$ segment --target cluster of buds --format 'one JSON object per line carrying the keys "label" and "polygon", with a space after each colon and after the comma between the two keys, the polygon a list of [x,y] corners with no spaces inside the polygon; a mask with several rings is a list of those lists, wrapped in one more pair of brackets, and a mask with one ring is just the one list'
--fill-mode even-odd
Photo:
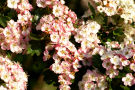
{"label": "cluster of buds", "polygon": [[5,50],[11,50],[11,52],[16,53],[21,53],[23,49],[26,49],[29,39],[29,35],[31,30],[31,25],[32,17],[29,11],[33,8],[32,7],[29,3],[28,0],[8,0],[7,3],[8,7],[16,10],[18,14],[18,20],[15,22],[14,20],[10,20],[7,25],[8,26],[4,28],[0,28],[0,36],[1,34],[0,38],[1,40],[0,44],[2,49]]}
{"label": "cluster of buds", "polygon": [[27,76],[25,72],[24,72],[22,68],[19,64],[20,63],[11,62],[11,60],[10,60],[6,57],[0,56],[0,75],[1,81],[2,79],[5,83],[2,85],[0,85],[0,90],[26,90],[27,86],[27,80],[28,82],[27,77]]}

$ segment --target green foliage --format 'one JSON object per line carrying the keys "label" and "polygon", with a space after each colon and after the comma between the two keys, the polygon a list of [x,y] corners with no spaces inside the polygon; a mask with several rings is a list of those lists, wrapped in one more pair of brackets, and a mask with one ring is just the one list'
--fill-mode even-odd
{"label": "green foliage", "polygon": [[10,18],[6,16],[0,15],[0,24],[2,27],[6,27],[7,25],[7,21],[11,20],[10,19]]}
{"label": "green foliage", "polygon": [[88,5],[92,13],[92,14],[91,18],[95,17],[96,14],[95,11],[94,7],[89,3],[88,4]]}
{"label": "green foliage", "polygon": [[92,58],[92,66],[94,66],[94,68],[99,68],[97,69],[101,72],[99,73],[105,74],[105,70],[102,66],[102,63],[101,56],[97,54],[95,55],[93,55]]}
{"label": "green foliage", "polygon": [[[36,48],[34,47],[33,49],[31,45],[29,45],[29,47],[27,49],[27,54],[30,54],[32,57],[35,53],[38,57],[40,55],[42,50],[40,48]],[[38,46],[38,45],[37,44],[37,46]]]}
{"label": "green foliage", "polygon": [[104,25],[105,23],[105,18],[108,18],[106,17],[105,17],[101,14],[97,14],[95,17],[95,21],[99,23],[100,25]]}
{"label": "green foliage", "polygon": [[130,88],[126,86],[122,85],[119,86],[124,90],[130,90]]}
{"label": "green foliage", "polygon": [[108,83],[108,89],[111,90],[112,90],[112,85],[111,87],[112,79],[108,77],[106,79]]}
{"label": "green foliage", "polygon": [[119,28],[115,28],[117,29],[113,31],[113,35],[118,36],[120,36],[124,34],[123,32],[123,28],[121,27],[117,27]]}

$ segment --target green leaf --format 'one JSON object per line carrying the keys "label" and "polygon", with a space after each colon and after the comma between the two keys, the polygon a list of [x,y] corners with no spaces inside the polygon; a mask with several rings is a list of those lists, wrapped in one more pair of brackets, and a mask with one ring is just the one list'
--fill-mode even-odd
{"label": "green leaf", "polygon": [[95,16],[96,15],[94,7],[88,2],[88,5],[91,11],[93,16]]}
{"label": "green leaf", "polygon": [[8,18],[10,17],[0,15],[0,24],[2,27],[6,27],[7,23],[7,21],[11,20]]}
{"label": "green leaf", "polygon": [[32,49],[31,46],[32,45],[30,45],[27,50],[27,54],[30,54],[32,57],[35,53],[38,57],[41,53],[41,49]]}
{"label": "green leaf", "polygon": [[99,14],[97,16],[96,14],[95,21],[97,22],[101,25],[105,24],[103,15]]}
{"label": "green leaf", "polygon": [[122,85],[119,86],[124,90],[130,90],[130,88],[126,86]]}
{"label": "green leaf", "polygon": [[111,87],[112,79],[108,77],[106,79],[108,82],[108,86],[109,90],[112,90],[112,85]]}
{"label": "green leaf", "polygon": [[105,74],[105,68],[102,67],[102,63],[101,56],[98,54],[94,55],[92,57],[92,65],[97,68],[98,68],[99,71],[103,74]]}
{"label": "green leaf", "polygon": [[30,33],[30,38],[33,40],[39,41],[44,39],[44,37],[42,37],[33,33]]}
{"label": "green leaf", "polygon": [[120,36],[124,34],[123,32],[123,28],[120,27],[115,30],[113,32],[114,35]]}

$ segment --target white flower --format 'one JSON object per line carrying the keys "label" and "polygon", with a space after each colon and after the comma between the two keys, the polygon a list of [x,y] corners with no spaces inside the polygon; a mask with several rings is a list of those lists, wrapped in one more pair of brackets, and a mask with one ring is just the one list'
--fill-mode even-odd
{"label": "white flower", "polygon": [[11,8],[17,9],[17,4],[21,1],[19,0],[9,0],[7,1],[7,5],[10,9]]}
{"label": "white flower", "polygon": [[118,75],[119,72],[116,70],[112,68],[106,71],[107,76],[108,74],[110,78],[113,78]]}
{"label": "white flower", "polygon": [[52,64],[52,71],[53,71],[58,74],[62,73],[63,71],[62,67],[58,64],[60,63],[56,63]]}
{"label": "white flower", "polygon": [[52,42],[58,42],[59,38],[59,35],[56,33],[52,33],[50,36]]}
{"label": "white flower", "polygon": [[101,26],[97,23],[98,22],[93,21],[89,23],[89,21],[87,21],[88,25],[87,25],[91,32],[92,33],[96,34],[99,30]]}
{"label": "white flower", "polygon": [[68,53],[66,49],[67,48],[61,47],[63,48],[59,48],[57,54],[61,57],[65,57]]}
{"label": "white flower", "polygon": [[9,28],[5,28],[3,32],[4,36],[11,36],[12,34],[11,30]]}
{"label": "white flower", "polygon": [[92,82],[86,82],[84,86],[85,90],[93,90],[95,86],[96,85]]}
{"label": "white flower", "polygon": [[70,86],[68,85],[61,85],[60,88],[60,90],[70,90]]}
{"label": "white flower", "polygon": [[105,9],[105,13],[108,15],[106,16],[111,16],[116,14],[116,10],[114,8],[110,7],[106,8]]}
{"label": "white flower", "polygon": [[133,63],[130,64],[130,69],[134,71],[135,73],[135,64]]}
{"label": "white flower", "polygon": [[120,58],[117,56],[113,56],[110,60],[112,64],[117,65],[121,64],[120,63],[121,58]]}
{"label": "white flower", "polygon": [[10,48],[12,52],[21,53],[22,51],[21,45],[20,47],[19,45],[15,43],[11,43],[10,46]]}
{"label": "white flower", "polygon": [[53,14],[57,17],[64,15],[63,14],[63,8],[59,5],[54,5],[53,8]]}
{"label": "white flower", "polygon": [[97,6],[97,10],[100,12],[103,12],[104,11],[104,7],[100,6]]}
{"label": "white flower", "polygon": [[129,73],[125,75],[127,76],[125,77],[123,77],[122,80],[124,83],[124,85],[129,86],[131,86],[133,83],[134,78],[132,74],[133,73]]}

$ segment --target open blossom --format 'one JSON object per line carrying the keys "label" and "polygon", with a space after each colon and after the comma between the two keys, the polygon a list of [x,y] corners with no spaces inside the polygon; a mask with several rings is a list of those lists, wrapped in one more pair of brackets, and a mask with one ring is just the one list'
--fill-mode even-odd
{"label": "open blossom", "polygon": [[108,69],[112,68],[112,62],[111,64],[110,60],[104,60],[102,64],[102,66],[108,70]]}
{"label": "open blossom", "polygon": [[135,73],[135,64],[133,63],[130,64],[130,69],[134,71]]}
{"label": "open blossom", "polygon": [[59,74],[63,72],[63,70],[60,64],[59,66],[59,63],[55,63],[53,64],[52,65],[52,69],[55,73]]}
{"label": "open blossom", "polygon": [[60,37],[57,33],[52,33],[50,36],[52,42],[56,42],[57,43],[59,41]]}
{"label": "open blossom", "polygon": [[111,68],[105,72],[107,73],[105,74],[109,75],[110,78],[113,78],[118,75],[119,71],[112,68]]}
{"label": "open blossom", "polygon": [[117,65],[121,64],[120,63],[120,59],[122,59],[117,56],[113,56],[110,60],[112,64]]}
{"label": "open blossom", "polygon": [[7,0],[7,6],[11,8],[17,9],[17,6],[20,1],[21,0]]}
{"label": "open blossom", "polygon": [[66,57],[64,56],[68,55],[68,50],[67,52],[66,48],[60,47],[58,50],[57,54],[61,57]]}
{"label": "open blossom", "polygon": [[124,85],[128,86],[132,86],[132,85],[134,82],[134,78],[132,74],[133,73],[130,73],[126,74],[126,76],[122,78],[122,80],[124,83]]}
{"label": "open blossom", "polygon": [[53,14],[57,17],[64,15],[63,14],[63,7],[60,5],[54,5],[53,8]]}

